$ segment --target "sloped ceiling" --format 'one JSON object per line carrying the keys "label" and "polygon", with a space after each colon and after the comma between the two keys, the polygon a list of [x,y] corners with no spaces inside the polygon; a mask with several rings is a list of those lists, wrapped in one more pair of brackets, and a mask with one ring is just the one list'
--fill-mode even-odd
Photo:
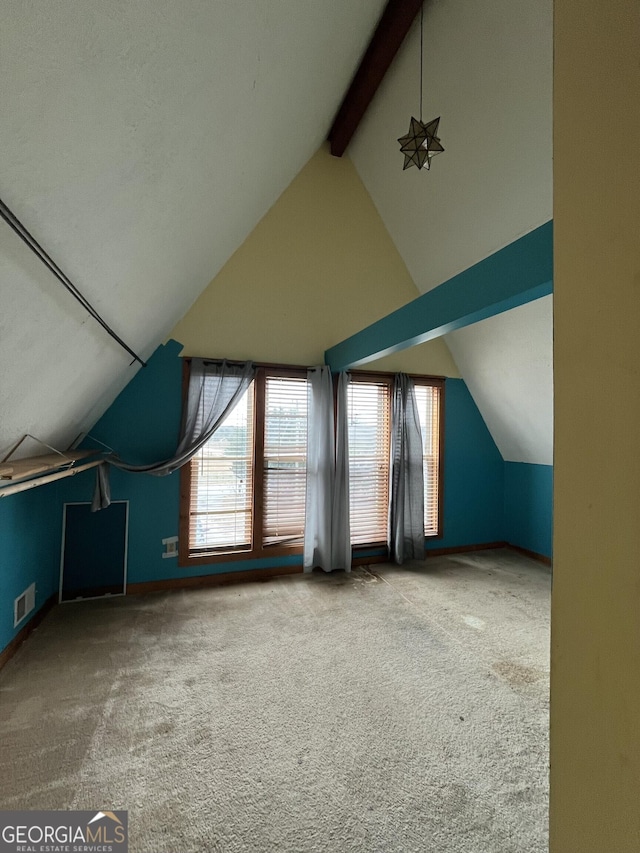
{"label": "sloped ceiling", "polygon": [[[0,195],[116,331],[135,350],[147,358],[320,145],[384,6],[384,0],[251,0],[193,0],[187,5],[170,0],[139,3],[128,0],[56,0],[55,4],[5,0],[0,31]],[[134,373],[126,354],[79,307],[4,224],[0,222],[0,451],[27,431],[63,447],[81,430],[92,424]]]}
{"label": "sloped ceiling", "polygon": [[[127,0],[39,3],[5,0],[0,35],[0,194],[120,335],[144,358],[156,348],[319,146],[384,7],[384,0],[233,0],[137,3]],[[420,291],[428,290],[551,218],[551,0],[428,0],[425,13],[425,118],[442,114],[441,133],[446,152],[435,160],[431,172],[403,171],[397,141],[418,109],[418,28],[414,25],[348,151]],[[27,431],[61,447],[94,422],[137,369],[4,225],[0,227],[0,452]],[[498,433],[494,396],[505,389],[491,388],[477,366],[488,361],[520,363],[519,323],[509,313],[501,318],[500,348],[490,335],[459,334],[450,344],[500,447],[516,447],[523,462],[540,458],[523,438],[525,428],[543,435],[546,425],[509,422],[510,440]],[[528,345],[543,353],[551,332],[542,319]]]}
{"label": "sloped ceiling", "polygon": [[504,459],[508,461],[552,465],[553,458],[552,297],[548,296],[449,334],[447,342],[457,364]]}
{"label": "sloped ceiling", "polygon": [[[441,116],[440,133],[445,152],[434,159],[430,171],[402,170],[403,158],[396,139],[408,131],[410,115],[419,115],[419,19],[415,24],[385,78],[348,151],[420,292],[428,291],[552,218],[552,0],[431,0],[424,7],[424,120]],[[530,330],[523,326],[528,311],[509,312],[487,323],[496,336],[471,328],[446,337],[462,373],[501,451],[516,461],[550,463],[551,431],[550,418],[551,371],[547,362],[552,331],[551,311],[531,308],[536,321]],[[526,395],[530,404],[521,420],[516,415]],[[529,371],[526,353],[531,352],[538,367]],[[497,381],[509,370],[509,383]]]}

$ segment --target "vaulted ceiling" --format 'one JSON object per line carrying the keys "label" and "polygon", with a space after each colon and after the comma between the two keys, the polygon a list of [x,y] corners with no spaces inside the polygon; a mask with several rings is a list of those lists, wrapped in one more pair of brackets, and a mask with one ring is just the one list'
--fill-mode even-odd
{"label": "vaulted ceiling", "polygon": [[[193,0],[186,5],[169,0],[140,3],[127,0],[56,0],[55,4],[4,0],[0,36],[0,195],[123,339],[144,357],[151,353],[323,141],[344,92],[384,7],[384,0],[251,0]],[[0,450],[28,431],[62,447],[94,419],[134,373],[127,357],[82,310],[4,224],[0,222],[0,358],[3,368],[0,389]]]}
{"label": "vaulted ceiling", "polygon": [[[433,159],[430,171],[402,170],[403,158],[396,140],[408,130],[410,116],[419,114],[419,20],[415,23],[364,118],[348,151],[419,290],[425,293],[552,218],[552,0],[431,0],[424,8],[424,120],[441,116],[439,131],[445,152]],[[502,454],[509,460],[551,464],[552,452],[551,383],[552,321],[549,298],[545,309],[517,309],[445,337]],[[534,320],[523,336],[528,315]],[[506,420],[496,413],[513,412]],[[505,369],[488,370],[488,364]],[[517,412],[528,413],[518,420]]]}
{"label": "vaulted ceiling", "polygon": [[[384,0],[234,0],[134,3],[129,0],[59,0],[53,5],[3,0],[3,25],[0,29],[0,195],[125,341],[144,358],[153,351],[320,145],[385,5]],[[442,114],[441,133],[446,153],[435,160],[430,173],[404,172],[396,141],[418,108],[418,29],[411,30],[348,151],[420,291],[429,289],[551,218],[551,0],[478,0],[430,0],[425,11],[425,118]],[[61,447],[91,425],[135,372],[124,352],[82,310],[4,224],[0,223],[0,451],[27,431]],[[491,378],[475,381],[477,339],[460,330],[452,346],[472,388],[483,386],[478,403],[500,391]],[[502,354],[509,359],[509,315],[503,315]],[[528,342],[543,358],[549,329]]]}

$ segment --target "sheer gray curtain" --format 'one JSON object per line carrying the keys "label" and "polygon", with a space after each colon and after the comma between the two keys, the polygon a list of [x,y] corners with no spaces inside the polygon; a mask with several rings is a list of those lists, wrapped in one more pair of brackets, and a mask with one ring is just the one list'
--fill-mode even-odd
{"label": "sheer gray curtain", "polygon": [[348,392],[349,376],[348,372],[341,372],[338,377],[336,403],[336,427],[335,438],[336,448],[334,494],[332,508],[332,568],[350,571],[351,567],[352,554],[350,536],[349,496],[349,460],[348,437],[348,403],[347,396]]}
{"label": "sheer gray curtain", "polygon": [[328,572],[334,569],[351,570],[351,552],[349,532],[348,469],[348,455],[346,425],[346,376],[341,376],[338,385],[338,433],[336,438],[333,385],[330,367],[323,366],[309,369],[307,376],[308,382],[308,427],[305,525],[303,562],[305,571],[309,572],[316,566]]}
{"label": "sheer gray curtain", "polygon": [[424,559],[424,487],[422,438],[413,382],[406,374],[397,374],[394,379],[391,434],[391,488],[389,522],[390,555],[398,565],[409,559]]}
{"label": "sheer gray curtain", "polygon": [[146,465],[134,465],[116,458],[98,467],[92,510],[105,508],[111,503],[108,470],[108,464],[129,472],[148,474],[154,476],[165,476],[172,473],[188,462],[209,439],[227,415],[231,412],[254,378],[255,368],[251,361],[240,365],[230,364],[226,361],[216,362],[193,358],[191,362],[186,404],[183,414],[180,440],[174,456],[169,459]]}

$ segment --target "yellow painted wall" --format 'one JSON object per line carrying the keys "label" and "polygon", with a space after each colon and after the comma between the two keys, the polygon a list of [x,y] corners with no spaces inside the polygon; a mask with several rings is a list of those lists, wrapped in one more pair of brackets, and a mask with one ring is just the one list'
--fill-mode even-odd
{"label": "yellow painted wall", "polygon": [[638,853],[640,849],[640,16],[639,0],[614,0],[604,5],[594,0],[555,0],[554,143],[554,209],[555,251],[554,304],[555,425],[554,568],[552,611],[551,762],[551,853]]}
{"label": "yellow painted wall", "polygon": [[[325,146],[315,154],[170,334],[184,345],[183,355],[218,357],[309,365],[323,363],[326,349],[419,296],[419,294],[374,205],[349,158],[332,158]],[[440,339],[379,361],[370,367],[459,377],[459,373],[444,341]]]}

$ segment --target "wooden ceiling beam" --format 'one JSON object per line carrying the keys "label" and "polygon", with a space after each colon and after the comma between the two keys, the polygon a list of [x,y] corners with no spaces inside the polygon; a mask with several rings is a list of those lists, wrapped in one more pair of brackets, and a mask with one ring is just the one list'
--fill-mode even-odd
{"label": "wooden ceiling beam", "polygon": [[346,149],[358,126],[422,5],[423,0],[389,0],[363,58],[339,109],[328,136],[331,152],[334,156],[341,157]]}

